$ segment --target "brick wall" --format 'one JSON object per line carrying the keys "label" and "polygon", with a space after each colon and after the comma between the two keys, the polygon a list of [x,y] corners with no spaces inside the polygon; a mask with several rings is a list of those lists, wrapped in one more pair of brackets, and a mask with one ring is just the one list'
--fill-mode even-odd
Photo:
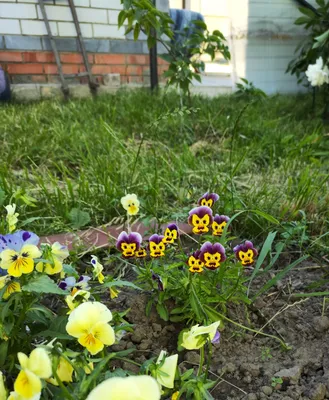
{"label": "brick wall", "polygon": [[[121,7],[121,0],[74,0],[84,41],[93,73],[98,81],[102,81],[102,76],[111,73],[120,74],[121,82],[125,84],[149,84],[149,61],[148,50],[145,38],[135,42],[130,35],[126,36],[124,27],[118,28],[117,20]],[[37,0],[0,0],[0,64],[10,75],[12,83],[59,83],[57,68],[43,18]],[[56,42],[63,65],[63,74],[77,74],[85,71],[76,36],[76,32],[71,13],[67,0],[49,0],[45,2],[52,33],[56,38]],[[157,6],[165,12],[168,8],[168,0],[157,0]],[[86,78],[70,78],[69,81],[84,83]],[[165,64],[159,59],[159,74],[165,69]]]}

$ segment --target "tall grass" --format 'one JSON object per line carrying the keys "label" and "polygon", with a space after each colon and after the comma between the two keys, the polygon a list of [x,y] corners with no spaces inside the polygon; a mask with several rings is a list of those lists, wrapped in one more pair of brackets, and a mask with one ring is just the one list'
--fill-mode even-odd
{"label": "tall grass", "polygon": [[[310,111],[312,99],[306,96],[275,96],[256,103],[230,96],[211,99],[193,96],[191,107],[195,110],[190,114],[179,115],[180,99],[175,93],[152,95],[145,89],[132,92],[124,91],[102,98],[64,103],[49,101],[27,105],[13,104],[0,107],[0,186],[5,192],[7,202],[13,196],[17,203],[25,203],[20,199],[23,193],[35,198],[35,207],[24,205],[26,215],[32,219],[29,227],[42,234],[70,229],[69,211],[76,206],[89,213],[92,224],[99,225],[121,214],[119,199],[126,192],[136,192],[141,199],[145,218],[152,216],[165,220],[175,218],[184,219],[187,211],[200,194],[208,190],[216,190],[221,196],[222,213],[231,215],[240,210],[258,209],[282,221],[291,221],[300,218],[299,210],[305,211],[311,235],[322,235],[329,230],[328,215],[329,137],[319,117]],[[235,228],[240,235],[247,237],[262,236],[272,222],[252,213],[244,213]]]}

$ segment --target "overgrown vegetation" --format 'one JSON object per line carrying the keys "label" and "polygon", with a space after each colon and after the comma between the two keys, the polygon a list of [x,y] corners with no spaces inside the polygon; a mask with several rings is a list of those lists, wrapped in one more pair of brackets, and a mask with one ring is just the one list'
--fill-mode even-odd
{"label": "overgrown vegetation", "polygon": [[116,95],[89,100],[65,103],[47,102],[25,105],[12,104],[0,108],[1,155],[0,180],[2,202],[16,201],[29,220],[29,228],[41,234],[58,232],[80,227],[86,224],[101,225],[120,215],[116,201],[124,194],[124,190],[138,194],[142,200],[141,219],[145,222],[155,216],[159,221],[184,220],[192,202],[199,194],[211,189],[220,194],[222,214],[232,215],[241,210],[259,210],[273,217],[266,219],[254,213],[244,212],[239,219],[239,227],[233,225],[234,233],[243,238],[265,236],[277,218],[275,229],[289,237],[292,245],[299,246],[307,244],[314,247],[313,237],[324,236],[315,245],[328,243],[328,165],[327,160],[329,151],[328,136],[319,116],[310,114],[311,97],[293,97],[277,96],[252,103],[248,97],[220,97],[211,99],[192,97],[192,108],[180,108],[180,97],[171,91],[153,97],[148,91],[121,92]]}

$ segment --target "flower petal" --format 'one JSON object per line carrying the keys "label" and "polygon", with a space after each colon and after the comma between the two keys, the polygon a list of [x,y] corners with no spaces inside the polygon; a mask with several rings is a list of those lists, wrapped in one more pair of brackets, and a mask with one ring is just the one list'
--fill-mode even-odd
{"label": "flower petal", "polygon": [[28,364],[29,366],[29,370],[39,377],[45,379],[49,378],[52,374],[52,369],[50,357],[45,349],[40,347],[33,350],[30,355]]}
{"label": "flower petal", "polygon": [[108,346],[114,344],[115,340],[115,334],[113,329],[109,324],[102,322],[100,322],[93,327],[91,331],[94,335],[97,338],[104,344]]}
{"label": "flower petal", "polygon": [[25,399],[29,399],[41,392],[42,386],[40,378],[38,377],[32,372],[28,370],[22,370],[17,377],[15,382],[14,385],[14,390]]}

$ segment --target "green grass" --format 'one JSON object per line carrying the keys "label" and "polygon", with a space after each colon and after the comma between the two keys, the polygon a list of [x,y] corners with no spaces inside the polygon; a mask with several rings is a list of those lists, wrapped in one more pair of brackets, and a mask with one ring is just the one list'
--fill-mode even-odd
{"label": "green grass", "polygon": [[[275,96],[256,103],[230,96],[211,99],[193,96],[191,107],[195,110],[190,114],[177,112],[181,100],[175,93],[151,95],[148,91],[122,91],[115,95],[101,98],[63,103],[52,101],[26,105],[13,104],[0,107],[0,128],[1,146],[0,185],[5,192],[7,202],[13,197],[18,204],[24,204],[20,195],[26,194],[36,199],[35,206],[25,205],[24,216],[32,219],[28,227],[41,234],[70,230],[69,212],[77,206],[90,214],[92,225],[99,225],[121,215],[120,198],[126,192],[135,192],[141,198],[143,218],[154,217],[164,220],[175,218],[182,220],[195,200],[207,190],[214,190],[221,195],[221,212],[230,215],[240,210],[256,209],[275,217],[282,223],[303,219],[299,210],[305,211],[307,235],[316,236],[325,234],[329,229],[328,215],[329,137],[320,117],[312,113],[310,96]],[[241,236],[255,238],[271,229],[271,221],[251,213],[243,213],[235,229]]]}

